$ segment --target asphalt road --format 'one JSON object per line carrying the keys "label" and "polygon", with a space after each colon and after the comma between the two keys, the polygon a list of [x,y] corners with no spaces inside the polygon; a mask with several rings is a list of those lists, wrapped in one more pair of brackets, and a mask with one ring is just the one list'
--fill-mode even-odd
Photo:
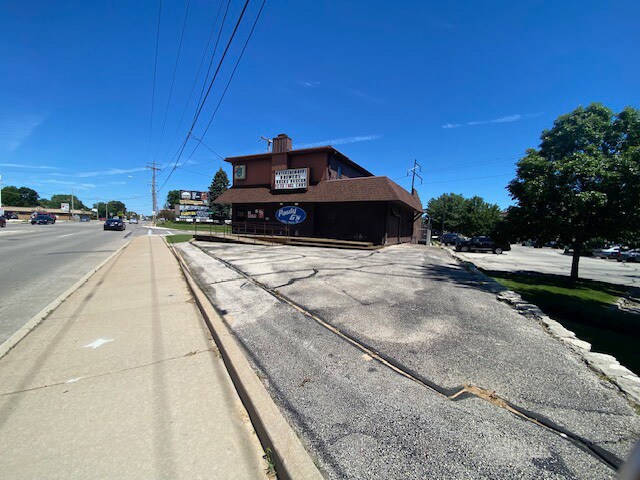
{"label": "asphalt road", "polygon": [[[460,267],[445,250],[415,246],[396,246],[373,252],[282,246],[265,247],[198,242],[204,251],[190,244],[178,244],[214,304],[228,316],[228,323],[247,353],[260,377],[314,455],[328,478],[589,478],[613,478],[616,472],[562,436],[508,412],[496,402],[471,396],[452,399],[405,377],[374,359],[299,310],[303,309],[420,378],[445,391],[454,392],[469,384],[484,388],[491,398],[502,398],[623,459],[640,435],[640,418],[612,385],[596,376],[573,352],[549,335],[540,324],[521,315],[502,302],[477,277]],[[296,303],[297,309],[281,300],[281,294]]]}
{"label": "asphalt road", "polygon": [[72,223],[58,222],[53,225],[35,225],[9,222],[6,228],[0,228],[0,344],[4,341],[36,314],[76,282],[85,274],[134,236],[148,233],[149,229],[143,225],[127,225],[125,232],[113,231],[103,231],[102,222],[91,221],[86,223]]}
{"label": "asphalt road", "polygon": [[[525,247],[518,245],[512,245],[512,250],[499,255],[491,253],[458,253],[463,257],[467,259],[482,269],[512,272],[523,271],[569,276],[572,259],[571,255],[564,255],[562,250],[547,248],[535,249],[531,247]],[[581,257],[579,264],[579,276],[582,278],[628,286],[640,287],[640,263],[634,263],[618,262],[614,260],[600,259],[588,257]]]}

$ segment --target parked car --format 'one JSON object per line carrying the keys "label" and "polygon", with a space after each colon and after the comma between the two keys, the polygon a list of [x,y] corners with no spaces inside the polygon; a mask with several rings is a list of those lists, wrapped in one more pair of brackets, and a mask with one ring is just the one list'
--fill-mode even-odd
{"label": "parked car", "polygon": [[138,219],[133,217],[129,219],[129,223],[132,224],[138,224]]}
{"label": "parked car", "polygon": [[613,247],[602,249],[597,249],[593,251],[593,255],[597,258],[609,259],[610,258],[617,258],[620,253],[630,250],[628,248],[620,246],[613,246]]}
{"label": "parked car", "polygon": [[4,216],[5,220],[9,220],[18,219],[18,215],[16,213],[10,212],[6,212],[6,210]]}
{"label": "parked car", "polygon": [[490,251],[496,254],[500,254],[511,249],[509,244],[496,243],[493,239],[487,236],[477,236],[467,240],[459,241],[456,245],[456,251],[465,252],[488,252]]}
{"label": "parked car", "polygon": [[443,245],[454,245],[460,241],[464,240],[466,238],[461,235],[457,233],[445,233],[441,235],[440,240]]}
{"label": "parked car", "polygon": [[628,262],[635,263],[640,261],[640,250],[627,250],[618,254],[615,258],[618,262]]}
{"label": "parked car", "polygon": [[51,224],[55,224],[56,220],[55,216],[54,216],[50,214],[38,214],[30,220],[32,225],[37,224],[42,225]]}
{"label": "parked car", "polygon": [[5,227],[6,227],[6,218],[4,216],[0,216],[0,228]]}
{"label": "parked car", "polygon": [[104,226],[104,230],[116,230],[123,231],[127,228],[126,227],[125,223],[120,219],[109,219],[105,221]]}
{"label": "parked car", "polygon": [[80,222],[88,222],[90,221],[90,217],[86,216],[80,216],[79,221]]}

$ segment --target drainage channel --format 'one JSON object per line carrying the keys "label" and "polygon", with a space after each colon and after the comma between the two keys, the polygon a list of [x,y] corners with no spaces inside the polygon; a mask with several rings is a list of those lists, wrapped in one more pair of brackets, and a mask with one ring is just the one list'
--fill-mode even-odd
{"label": "drainage channel", "polygon": [[623,462],[617,455],[566,429],[540,414],[527,410],[500,397],[495,392],[471,384],[467,384],[452,388],[445,388],[435,383],[389,356],[342,330],[316,315],[282,293],[265,285],[234,265],[220,258],[208,251],[203,251],[207,254],[223,264],[277,299],[285,303],[330,331],[389,369],[452,401],[459,401],[473,397],[486,401],[497,407],[502,408],[522,419],[543,428],[555,434],[594,457],[612,469],[617,471],[621,466]]}

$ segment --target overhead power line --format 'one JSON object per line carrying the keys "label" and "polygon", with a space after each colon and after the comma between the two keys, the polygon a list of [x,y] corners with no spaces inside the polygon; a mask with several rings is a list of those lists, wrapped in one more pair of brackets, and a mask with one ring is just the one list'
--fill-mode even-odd
{"label": "overhead power line", "polygon": [[225,49],[220,59],[217,67],[206,93],[202,99],[199,107],[196,112],[188,133],[175,157],[174,164],[168,175],[165,179],[162,185],[157,191],[161,191],[171,177],[177,166],[184,150],[200,115],[213,86],[236,33],[248,6],[250,0],[246,0],[232,33],[228,41]]}
{"label": "overhead power line", "polygon": [[160,137],[154,158],[154,162],[157,159],[163,138],[169,109],[172,97],[172,94],[175,82],[175,79],[179,62],[188,16],[190,4],[190,0],[188,0],[187,3],[178,48],[176,59],[174,66],[170,88],[169,94],[165,111]]}
{"label": "overhead power line", "polygon": [[152,130],[154,113],[155,93],[157,66],[158,57],[159,39],[160,27],[161,19],[162,5],[163,1],[160,0],[159,5],[157,28],[156,37],[156,43],[154,65],[153,77],[152,92],[151,107],[150,124],[149,133],[148,156],[147,161],[150,161],[151,150]]}

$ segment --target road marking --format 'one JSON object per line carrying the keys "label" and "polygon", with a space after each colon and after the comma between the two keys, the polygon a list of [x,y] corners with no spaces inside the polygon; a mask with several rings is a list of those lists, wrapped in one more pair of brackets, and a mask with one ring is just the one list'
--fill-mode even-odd
{"label": "road marking", "polygon": [[90,348],[95,349],[100,347],[105,344],[113,341],[113,339],[106,339],[100,338],[84,346],[83,348]]}
{"label": "road marking", "polygon": [[74,383],[80,380],[83,377],[75,377],[77,378],[72,378],[68,380],[64,383],[67,383],[65,384]]}
{"label": "road marking", "polygon": [[74,233],[70,233],[68,234],[60,235],[56,238],[61,238],[69,236],[74,235]]}
{"label": "road marking", "polygon": [[150,229],[148,229],[147,235],[150,236],[152,235],[152,230]]}

